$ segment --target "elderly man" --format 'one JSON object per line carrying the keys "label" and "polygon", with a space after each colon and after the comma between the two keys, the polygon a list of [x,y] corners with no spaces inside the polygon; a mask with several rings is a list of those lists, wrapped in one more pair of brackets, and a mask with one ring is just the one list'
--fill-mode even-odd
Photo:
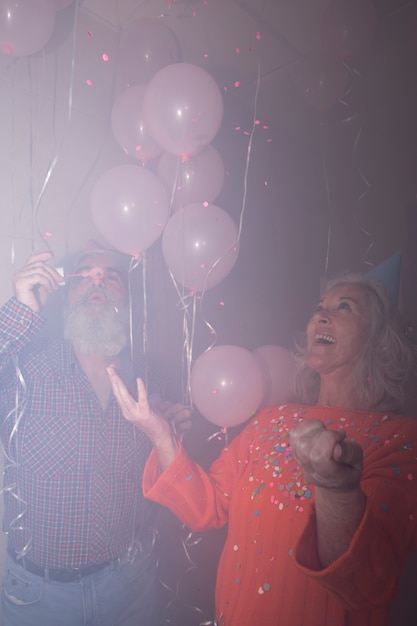
{"label": "elderly man", "polygon": [[[37,341],[45,322],[41,313],[49,297],[64,280],[51,265],[51,253],[34,254],[14,277],[15,295],[0,310],[0,360],[2,433],[6,456],[4,484],[5,508],[4,529],[8,536],[8,558],[2,594],[3,626],[151,626],[156,623],[154,532],[156,508],[142,496],[141,484],[143,468],[151,447],[146,436],[124,419],[112,393],[106,368],[112,363],[127,384],[134,380],[129,357],[129,315],[126,261],[118,252],[98,249],[87,251],[79,257],[74,269],[67,278],[64,318],[64,339]],[[177,419],[189,420],[189,413],[176,405]]]}

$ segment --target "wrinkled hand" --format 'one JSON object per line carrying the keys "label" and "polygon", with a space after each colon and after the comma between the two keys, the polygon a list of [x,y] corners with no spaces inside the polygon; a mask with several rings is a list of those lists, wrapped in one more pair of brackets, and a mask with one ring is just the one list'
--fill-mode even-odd
{"label": "wrinkled hand", "polygon": [[124,417],[142,430],[149,438],[153,444],[157,454],[161,468],[166,469],[174,459],[178,451],[178,445],[169,421],[150,407],[144,382],[138,377],[137,381],[138,401],[132,397],[121,379],[116,372],[114,366],[109,366],[107,369],[114,395],[119,405]]}
{"label": "wrinkled hand", "polygon": [[136,426],[143,430],[152,440],[167,433],[170,427],[166,419],[165,419],[150,407],[144,382],[139,377],[137,381],[138,401],[132,397],[123,381],[116,372],[114,366],[109,366],[107,369],[111,384],[113,393],[125,419],[131,422]]}
{"label": "wrinkled hand", "polygon": [[290,441],[295,456],[303,471],[306,482],[310,483],[322,488],[340,492],[347,492],[357,488],[360,484],[363,462],[363,452],[361,447],[354,442],[345,440],[346,435],[344,431],[329,430],[318,420],[302,422],[290,432]]}
{"label": "wrinkled hand", "polygon": [[138,400],[137,401],[132,397],[113,366],[107,368],[110,379],[113,392],[125,418],[141,428],[151,439],[155,439],[155,435],[163,434],[172,427],[174,432],[182,433],[191,427],[191,411],[180,404],[176,404],[168,401],[164,401],[158,404],[157,408],[152,408],[149,403],[145,386],[143,381],[139,377],[137,380]]}
{"label": "wrinkled hand", "polygon": [[63,280],[59,273],[46,264],[53,257],[50,252],[46,251],[31,256],[23,267],[13,275],[13,279],[15,295],[18,300],[31,308],[34,312],[38,313],[42,309],[51,293],[57,289],[59,285]]}

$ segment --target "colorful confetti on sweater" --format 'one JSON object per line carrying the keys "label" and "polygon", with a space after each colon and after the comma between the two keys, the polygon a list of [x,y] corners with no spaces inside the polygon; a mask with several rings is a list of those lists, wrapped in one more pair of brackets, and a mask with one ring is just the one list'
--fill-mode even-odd
{"label": "colorful confetti on sweater", "polygon": [[[155,453],[151,455],[144,473],[144,490],[147,497],[168,507],[186,524],[195,531],[228,525],[228,535],[219,564],[216,588],[216,616],[219,626],[348,626],[387,626],[389,603],[395,594],[406,555],[417,548],[417,419],[329,407],[313,407],[293,405],[266,407],[225,449],[206,474],[181,448],[175,460],[165,472],[160,473]],[[366,497],[366,510],[348,552],[327,568],[321,568],[317,555],[314,508],[314,488],[304,482],[303,474],[293,456],[289,440],[289,431],[301,421],[319,419],[330,429],[344,429],[348,438],[360,444],[364,451],[364,467],[361,484]]]}

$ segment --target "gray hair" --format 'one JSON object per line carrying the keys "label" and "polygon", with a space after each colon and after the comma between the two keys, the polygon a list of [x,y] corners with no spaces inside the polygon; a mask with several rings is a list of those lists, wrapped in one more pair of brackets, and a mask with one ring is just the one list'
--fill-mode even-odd
{"label": "gray hair", "polygon": [[[362,287],[368,295],[369,317],[369,330],[355,373],[360,408],[384,411],[392,411],[403,415],[415,411],[417,379],[417,349],[407,337],[401,325],[399,318],[384,289],[379,283],[370,281],[361,276],[349,274],[329,281],[326,290],[345,284],[353,284]],[[295,383],[297,399],[307,404],[316,404],[320,389],[320,375],[305,364],[306,340],[305,335],[298,346],[299,362]]]}

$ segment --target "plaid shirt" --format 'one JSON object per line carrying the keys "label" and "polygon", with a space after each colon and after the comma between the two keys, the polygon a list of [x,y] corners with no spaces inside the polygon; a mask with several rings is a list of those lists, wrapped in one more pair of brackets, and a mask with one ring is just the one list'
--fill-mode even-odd
{"label": "plaid shirt", "polygon": [[50,568],[75,568],[116,558],[126,552],[133,539],[139,540],[153,525],[155,506],[143,498],[141,486],[143,468],[151,447],[147,437],[124,419],[113,396],[104,412],[69,344],[63,341],[34,342],[44,323],[43,319],[13,297],[0,311],[0,405],[4,421],[2,435],[6,454],[4,483],[5,503],[4,530],[8,535],[10,548],[19,551],[30,545],[27,555],[34,563]]}

